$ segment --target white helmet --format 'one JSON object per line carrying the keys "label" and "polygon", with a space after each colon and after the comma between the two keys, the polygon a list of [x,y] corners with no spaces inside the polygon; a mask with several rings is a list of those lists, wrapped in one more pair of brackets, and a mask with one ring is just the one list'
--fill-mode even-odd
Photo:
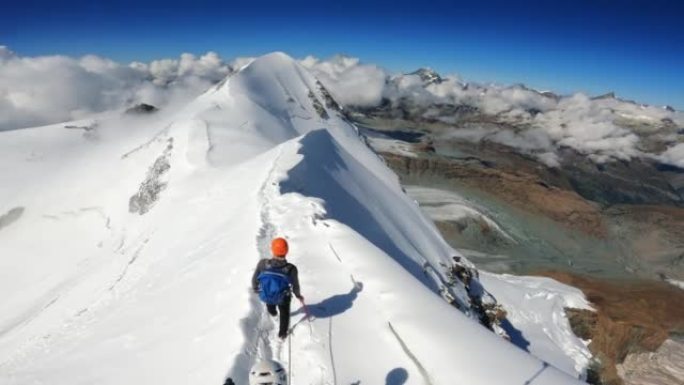
{"label": "white helmet", "polygon": [[287,377],[284,368],[277,362],[270,360],[264,360],[258,362],[251,368],[249,378],[249,385],[287,385]]}

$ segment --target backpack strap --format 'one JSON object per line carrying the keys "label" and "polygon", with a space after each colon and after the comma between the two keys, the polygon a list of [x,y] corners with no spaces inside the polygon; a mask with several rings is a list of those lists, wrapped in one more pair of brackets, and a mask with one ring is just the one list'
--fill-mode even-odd
{"label": "backpack strap", "polygon": [[285,273],[288,277],[288,280],[291,272],[294,267],[295,266],[291,263],[287,262],[285,265],[281,266],[273,266],[271,260],[266,260],[266,261],[264,265],[264,271],[268,270],[271,271],[281,271]]}

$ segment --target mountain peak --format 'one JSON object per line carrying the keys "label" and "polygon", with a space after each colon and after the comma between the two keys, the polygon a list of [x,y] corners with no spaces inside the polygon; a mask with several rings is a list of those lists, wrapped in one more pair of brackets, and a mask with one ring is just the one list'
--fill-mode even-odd
{"label": "mountain peak", "polygon": [[276,51],[257,57],[250,63],[240,70],[245,70],[254,65],[259,66],[276,67],[286,65],[293,65],[297,64],[296,60],[287,54],[281,51]]}
{"label": "mountain peak", "polygon": [[435,71],[430,68],[423,67],[413,72],[409,73],[409,75],[415,75],[419,76],[424,83],[429,84],[438,84],[442,82],[443,78]]}
{"label": "mountain peak", "polygon": [[[225,128],[219,130],[218,126],[231,127],[235,124],[240,125],[239,135],[245,140],[256,145],[242,147],[241,156],[251,156],[266,151],[274,146],[319,128],[331,119],[338,119],[340,108],[326,89],[313,75],[296,60],[282,52],[274,52],[256,58],[216,86],[198,98],[188,110],[198,119],[209,121],[209,126],[213,126],[213,121],[218,119],[221,123],[209,128],[209,131],[217,131],[216,137],[225,133]],[[217,139],[212,142],[213,149],[208,158],[213,165],[231,165],[236,158],[228,153],[235,148],[231,141],[224,142]]]}
{"label": "mountain peak", "polygon": [[592,96],[592,100],[615,99],[616,99],[616,95],[614,91],[613,93],[612,91],[607,93],[593,97]]}

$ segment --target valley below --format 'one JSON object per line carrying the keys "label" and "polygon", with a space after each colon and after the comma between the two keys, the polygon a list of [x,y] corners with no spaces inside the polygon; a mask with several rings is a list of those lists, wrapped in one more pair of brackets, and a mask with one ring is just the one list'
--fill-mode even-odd
{"label": "valley below", "polygon": [[432,220],[447,242],[483,270],[499,273],[546,276],[581,289],[596,311],[566,308],[566,313],[575,334],[588,341],[594,360],[588,372],[588,382],[598,384],[674,384],[684,380],[684,367],[675,359],[684,353],[681,337],[684,332],[684,291],[675,285],[684,279],[684,213],[677,185],[681,179],[681,169],[662,169],[656,162],[637,160],[597,165],[568,149],[562,154],[560,167],[549,167],[535,157],[508,146],[484,140],[445,139],[446,126],[379,119],[362,119],[360,126],[369,143],[399,176],[407,194],[415,200]]}

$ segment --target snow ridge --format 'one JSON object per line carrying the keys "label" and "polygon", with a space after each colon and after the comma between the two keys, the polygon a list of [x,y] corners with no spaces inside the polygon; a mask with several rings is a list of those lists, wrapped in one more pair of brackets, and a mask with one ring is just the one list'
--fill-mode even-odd
{"label": "snow ridge", "polygon": [[[402,191],[397,178],[360,139],[357,132],[327,100],[316,79],[288,56],[277,52],[256,60],[176,113],[155,115],[155,120],[128,117],[99,121],[96,141],[59,125],[0,133],[0,174],[12,188],[0,188],[0,213],[25,206],[22,217],[0,229],[0,291],[9,294],[0,306],[0,382],[10,384],[40,383],[63,384],[221,384],[228,375],[239,384],[245,384],[250,366],[256,359],[272,357],[288,365],[293,384],[381,384],[393,378],[436,385],[509,383],[574,384],[578,381],[493,334],[439,296],[446,289],[466,307],[469,301],[460,290],[446,287],[447,277],[443,267],[457,253],[445,244],[432,224]],[[298,266],[303,293],[314,319],[309,322],[293,302],[291,355],[275,342],[274,324],[248,286],[256,261],[268,255],[268,240],[276,235],[285,236],[290,244],[289,260]],[[129,201],[161,154],[165,155],[164,190],[145,211],[129,212]],[[88,206],[99,210],[54,221],[43,216],[50,213],[73,212]],[[165,151],[173,139],[173,151]]]}

